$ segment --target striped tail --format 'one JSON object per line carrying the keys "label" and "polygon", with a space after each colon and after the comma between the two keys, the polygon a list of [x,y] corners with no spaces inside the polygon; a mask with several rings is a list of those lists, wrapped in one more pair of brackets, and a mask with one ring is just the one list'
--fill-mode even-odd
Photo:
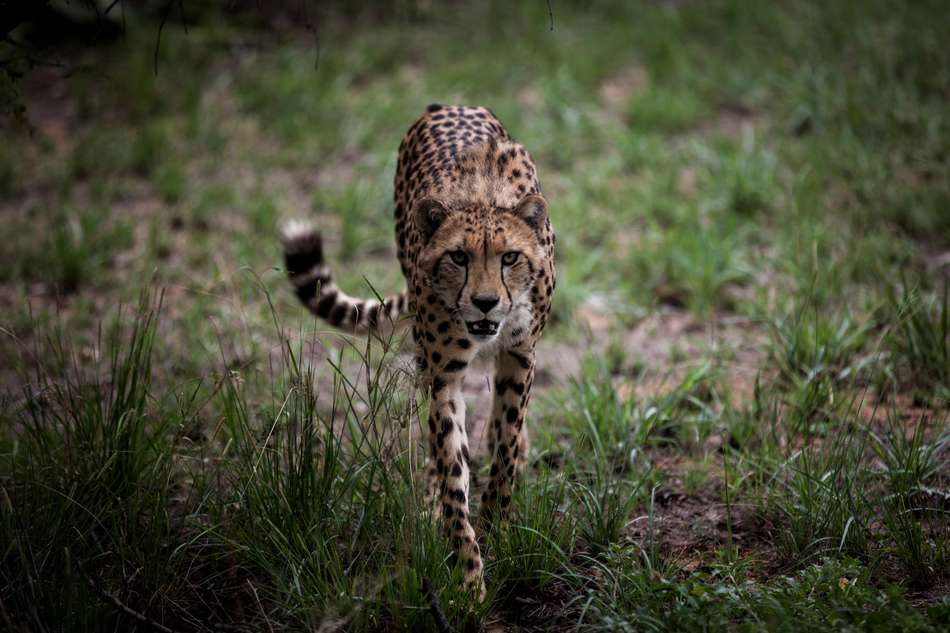
{"label": "striped tail", "polygon": [[291,221],[282,228],[282,243],[287,271],[298,297],[310,311],[330,324],[350,334],[363,335],[371,333],[383,335],[398,331],[408,320],[400,319],[408,312],[408,301],[406,292],[388,296],[382,302],[377,299],[359,299],[347,295],[334,284],[328,267],[324,261],[321,235],[311,224],[303,221]]}

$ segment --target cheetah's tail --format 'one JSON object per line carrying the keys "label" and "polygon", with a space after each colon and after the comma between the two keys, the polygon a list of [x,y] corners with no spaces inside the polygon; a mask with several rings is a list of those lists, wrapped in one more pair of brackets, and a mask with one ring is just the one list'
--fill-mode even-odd
{"label": "cheetah's tail", "polygon": [[322,238],[318,230],[308,222],[296,220],[284,225],[281,238],[287,271],[298,297],[310,311],[330,324],[348,333],[360,335],[371,333],[386,334],[398,331],[407,320],[402,318],[408,312],[408,301],[406,292],[388,296],[382,302],[377,299],[360,299],[347,295],[334,284],[329,269],[323,258]]}

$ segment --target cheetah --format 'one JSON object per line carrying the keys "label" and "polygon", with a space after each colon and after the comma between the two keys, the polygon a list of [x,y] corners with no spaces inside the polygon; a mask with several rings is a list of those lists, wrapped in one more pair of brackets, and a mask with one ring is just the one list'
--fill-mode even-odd
{"label": "cheetah", "polygon": [[432,104],[411,127],[400,144],[394,184],[395,232],[398,259],[407,284],[405,292],[379,299],[357,299],[346,294],[334,284],[324,260],[320,232],[299,221],[286,226],[282,237],[286,267],[298,297],[315,315],[351,334],[368,334],[396,328],[403,316],[411,325],[418,369],[428,397],[428,454],[425,469],[427,495],[464,567],[465,584],[484,595],[483,564],[469,506],[469,476],[470,460],[462,386],[466,370],[477,360],[495,361],[494,393],[489,435],[490,478],[481,500],[479,519],[488,524],[510,505],[515,476],[525,465],[528,448],[525,417],[535,370],[535,347],[548,319],[555,284],[554,235],[535,167],[525,148],[513,140],[490,109]]}

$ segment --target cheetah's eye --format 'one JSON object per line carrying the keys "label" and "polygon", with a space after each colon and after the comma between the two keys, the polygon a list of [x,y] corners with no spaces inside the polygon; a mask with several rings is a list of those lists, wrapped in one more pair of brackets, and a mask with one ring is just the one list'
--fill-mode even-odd
{"label": "cheetah's eye", "polygon": [[452,260],[456,265],[461,266],[465,266],[468,261],[468,257],[465,252],[460,250],[456,250],[449,253]]}
{"label": "cheetah's eye", "polygon": [[505,253],[502,257],[502,261],[503,265],[507,266],[511,266],[517,261],[520,256],[520,253],[515,251],[510,251]]}

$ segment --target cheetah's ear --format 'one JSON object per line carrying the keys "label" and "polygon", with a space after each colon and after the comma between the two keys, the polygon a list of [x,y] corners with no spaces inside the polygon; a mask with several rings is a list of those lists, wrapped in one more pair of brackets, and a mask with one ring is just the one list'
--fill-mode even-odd
{"label": "cheetah's ear", "polygon": [[448,216],[448,210],[438,201],[432,198],[424,198],[415,205],[414,213],[417,224],[427,239],[432,237],[438,228]]}
{"label": "cheetah's ear", "polygon": [[513,214],[520,218],[536,231],[539,231],[548,215],[547,204],[545,200],[539,195],[529,195],[522,200],[512,211]]}

